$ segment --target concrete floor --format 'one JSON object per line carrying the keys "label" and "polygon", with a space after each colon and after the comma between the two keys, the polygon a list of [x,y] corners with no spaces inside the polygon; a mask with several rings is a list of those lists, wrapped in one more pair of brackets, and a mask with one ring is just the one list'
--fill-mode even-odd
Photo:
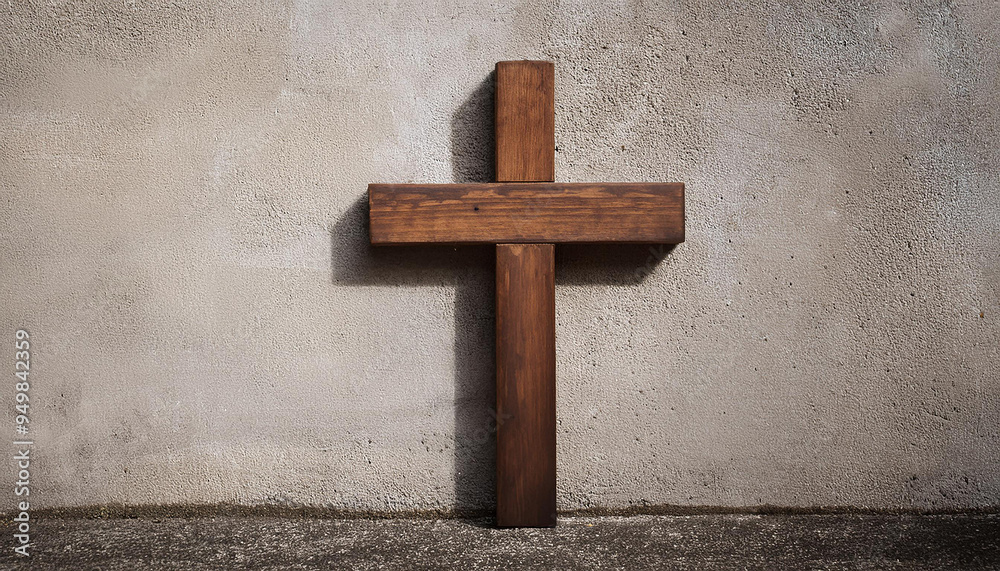
{"label": "concrete floor", "polygon": [[974,515],[713,515],[609,517],[563,517],[555,529],[494,530],[486,520],[433,520],[293,519],[249,517],[224,517],[148,519],[54,519],[36,522],[32,529],[35,544],[30,562],[5,549],[0,557],[0,567],[7,569],[310,569],[314,568],[355,569],[397,568],[406,569],[505,569],[509,568],[560,569],[993,569],[1000,568],[1000,514]]}

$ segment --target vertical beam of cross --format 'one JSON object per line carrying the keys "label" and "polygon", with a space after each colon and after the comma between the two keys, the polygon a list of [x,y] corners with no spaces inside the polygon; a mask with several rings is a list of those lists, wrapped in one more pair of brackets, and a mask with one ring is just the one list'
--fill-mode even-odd
{"label": "vertical beam of cross", "polygon": [[[497,447],[496,451],[497,525],[504,527],[517,526],[548,527],[556,524],[556,434],[554,244],[502,244],[496,245],[497,403]],[[531,61],[499,62],[496,67],[496,170],[498,182],[554,182],[554,66],[551,62]]]}

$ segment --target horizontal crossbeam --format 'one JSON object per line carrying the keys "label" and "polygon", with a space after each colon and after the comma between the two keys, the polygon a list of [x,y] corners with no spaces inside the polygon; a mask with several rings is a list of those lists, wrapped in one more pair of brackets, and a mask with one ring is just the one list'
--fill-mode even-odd
{"label": "horizontal crossbeam", "polygon": [[529,183],[444,184],[369,184],[370,235],[372,244],[383,245],[426,244],[552,243],[641,243],[668,244],[684,242],[684,183],[555,183],[533,182]]}

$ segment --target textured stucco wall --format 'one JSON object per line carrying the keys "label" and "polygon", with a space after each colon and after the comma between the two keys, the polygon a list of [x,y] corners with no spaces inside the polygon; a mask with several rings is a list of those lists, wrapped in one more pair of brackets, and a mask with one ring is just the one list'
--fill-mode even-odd
{"label": "textured stucco wall", "polygon": [[[559,508],[660,504],[962,508],[1000,505],[1000,85],[999,9],[990,2],[605,3],[259,2],[210,7],[199,2],[109,2],[13,2],[0,8],[0,282],[2,362],[13,368],[13,331],[22,326],[32,334],[32,499],[45,508],[101,504],[285,504],[372,510],[485,509],[493,500],[493,257],[490,248],[371,250],[366,244],[364,193],[368,182],[488,181],[491,175],[492,67],[502,59],[552,59],[557,65],[557,180],[685,181],[689,241],[667,252],[632,248],[566,248],[557,250]],[[12,407],[4,405],[0,427],[14,427]],[[14,467],[6,461],[0,474],[12,483]]]}

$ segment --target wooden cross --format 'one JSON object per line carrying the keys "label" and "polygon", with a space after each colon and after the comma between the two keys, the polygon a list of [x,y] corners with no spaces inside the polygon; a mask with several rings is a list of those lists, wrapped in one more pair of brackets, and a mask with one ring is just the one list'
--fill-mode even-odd
{"label": "wooden cross", "polygon": [[495,107],[496,184],[369,184],[370,236],[373,245],[440,244],[496,244],[496,382],[498,427],[496,456],[497,524],[503,527],[548,527],[556,524],[556,452],[554,243],[629,243],[672,244],[684,241],[684,183],[554,183],[554,63],[542,61],[512,61],[497,63]]}

